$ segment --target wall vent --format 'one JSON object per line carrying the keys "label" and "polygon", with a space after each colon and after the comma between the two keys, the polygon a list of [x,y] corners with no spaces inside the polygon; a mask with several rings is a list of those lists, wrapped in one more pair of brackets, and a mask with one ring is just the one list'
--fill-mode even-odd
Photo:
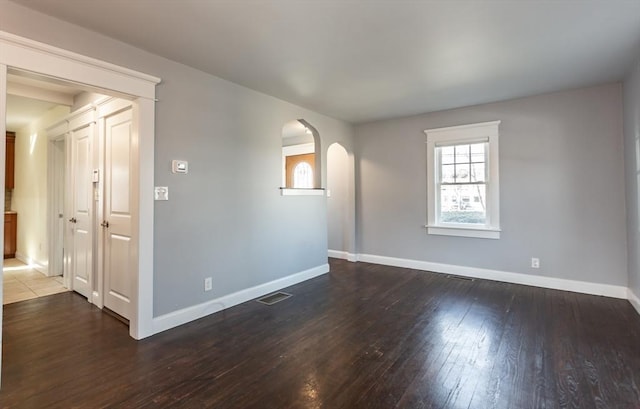
{"label": "wall vent", "polygon": [[257,301],[266,305],[272,305],[284,300],[292,296],[292,295],[287,293],[281,292],[277,292],[272,294],[271,294],[258,299]]}
{"label": "wall vent", "polygon": [[469,281],[475,281],[475,278],[462,276],[454,275],[450,275],[450,274],[446,276],[446,278],[453,279]]}

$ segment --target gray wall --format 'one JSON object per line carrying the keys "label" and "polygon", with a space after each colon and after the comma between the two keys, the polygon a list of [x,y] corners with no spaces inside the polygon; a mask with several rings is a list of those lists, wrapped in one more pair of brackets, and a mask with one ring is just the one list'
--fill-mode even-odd
{"label": "gray wall", "polygon": [[[356,127],[356,146],[359,183],[357,193],[358,241],[361,253],[410,259],[625,286],[627,282],[624,171],[623,167],[622,100],[620,83],[531,97],[360,125]],[[500,184],[502,237],[497,240],[428,235],[423,227],[426,221],[426,166],[425,129],[488,121],[502,120],[500,127]],[[540,270],[530,269],[530,257],[540,257]]]}
{"label": "gray wall", "polygon": [[629,287],[636,296],[640,296],[640,219],[639,215],[640,209],[639,197],[640,179],[640,60],[635,64],[624,85],[624,125],[626,181],[626,193],[628,256]]}
{"label": "gray wall", "polygon": [[[0,26],[2,30],[163,78],[157,89],[155,161],[155,184],[170,187],[170,201],[155,204],[154,267],[154,315],[160,315],[324,264],[327,260],[327,215],[326,198],[318,196],[280,196],[282,127],[287,121],[303,118],[319,130],[324,153],[331,143],[338,141],[351,149],[352,127],[347,124],[240,86],[73,25],[30,10],[4,0],[0,0]],[[189,175],[175,175],[170,172],[171,159],[189,160]],[[203,293],[203,278],[213,277],[213,291]],[[326,182],[326,165],[322,177]]]}

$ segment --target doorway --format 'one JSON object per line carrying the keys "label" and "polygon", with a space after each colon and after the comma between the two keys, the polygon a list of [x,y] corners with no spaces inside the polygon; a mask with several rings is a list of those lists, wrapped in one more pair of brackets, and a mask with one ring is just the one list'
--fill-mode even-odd
{"label": "doorway", "polygon": [[5,220],[5,242],[4,297],[3,304],[45,296],[68,290],[63,286],[62,272],[48,263],[48,243],[62,241],[48,238],[48,205],[55,205],[55,201],[47,198],[52,179],[48,169],[55,167],[55,161],[48,157],[52,152],[45,129],[68,114],[73,104],[73,96],[81,92],[74,87],[37,80],[12,69],[7,75],[5,123],[6,127],[5,184],[4,216]]}
{"label": "doorway", "polygon": [[[107,90],[109,94],[130,99],[132,103],[132,127],[137,149],[134,153],[137,159],[140,171],[133,182],[132,190],[138,202],[139,216],[134,224],[139,236],[132,243],[136,257],[132,264],[135,268],[135,274],[131,281],[132,303],[130,326],[130,335],[137,340],[153,334],[153,213],[154,127],[155,86],[159,83],[160,79],[54,47],[6,33],[0,32],[0,46],[3,51],[0,56],[0,89],[6,90],[7,74],[16,69],[46,78],[80,84],[92,90]],[[1,92],[0,97],[0,132],[5,126],[6,92]],[[0,146],[0,175],[4,174],[4,142]],[[148,195],[140,192],[151,192]]]}
{"label": "doorway", "polygon": [[100,308],[107,308],[126,320],[131,317],[131,276],[135,271],[131,264],[132,245],[136,240],[132,226],[137,216],[135,193],[131,191],[136,173],[135,147],[133,143],[132,101],[87,91],[68,83],[35,78],[17,70],[10,70],[7,76],[7,104],[6,123],[11,132],[13,149],[7,149],[5,216],[17,231],[6,237],[17,242],[16,261],[10,260],[12,267],[6,278],[9,282],[6,291],[9,302],[64,291],[64,286],[78,293]]}
{"label": "doorway", "polygon": [[355,180],[353,158],[341,143],[335,142],[328,147],[327,154],[327,219],[328,253],[329,257],[345,259],[351,261],[357,261],[355,245]]}
{"label": "doorway", "polygon": [[64,285],[62,276],[48,277],[41,272],[35,269],[34,266],[26,264],[15,258],[9,258],[4,260],[3,273],[3,305],[24,301],[69,291],[69,289]]}

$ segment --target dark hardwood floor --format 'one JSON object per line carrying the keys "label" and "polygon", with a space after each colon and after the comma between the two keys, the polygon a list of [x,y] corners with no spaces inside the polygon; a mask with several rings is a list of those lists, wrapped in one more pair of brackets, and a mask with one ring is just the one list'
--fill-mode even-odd
{"label": "dark hardwood floor", "polygon": [[252,301],[139,342],[129,339],[127,326],[98,310],[74,293],[65,293],[4,306],[4,327],[1,408],[309,408],[616,408],[640,409],[640,317],[627,301],[479,280],[471,281],[411,270],[331,259],[331,273],[286,289],[294,296],[271,307]]}

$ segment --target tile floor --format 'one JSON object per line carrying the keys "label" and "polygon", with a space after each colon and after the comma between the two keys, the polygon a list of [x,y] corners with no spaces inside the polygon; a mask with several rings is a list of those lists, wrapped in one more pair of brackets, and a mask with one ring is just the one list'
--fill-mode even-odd
{"label": "tile floor", "polygon": [[16,259],[5,259],[3,271],[3,304],[7,304],[30,299],[62,292],[70,291],[62,285],[62,276],[52,277],[48,277],[36,270]]}

